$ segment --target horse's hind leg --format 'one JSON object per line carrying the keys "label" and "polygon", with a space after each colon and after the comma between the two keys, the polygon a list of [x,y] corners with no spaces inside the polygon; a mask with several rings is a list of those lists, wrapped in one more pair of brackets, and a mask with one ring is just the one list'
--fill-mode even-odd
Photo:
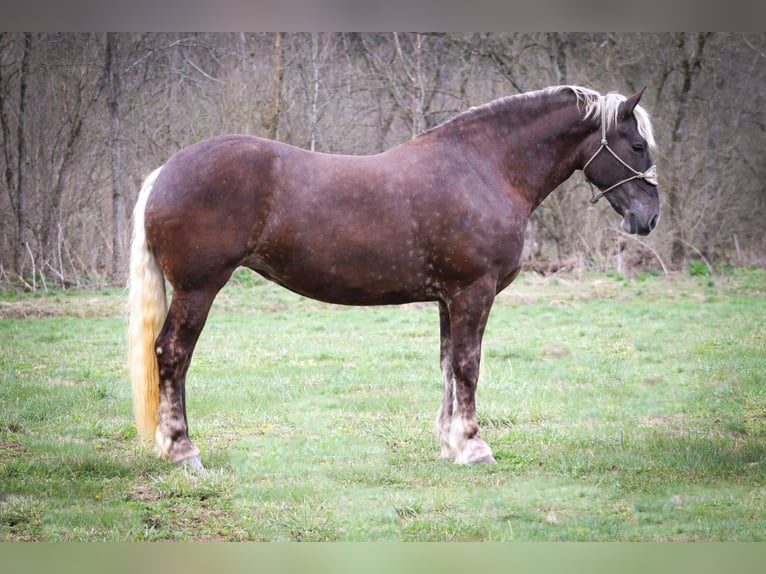
{"label": "horse's hind leg", "polygon": [[189,465],[194,468],[202,468],[198,450],[189,439],[186,412],[185,387],[185,378],[194,348],[204,325],[211,305],[218,291],[217,289],[201,289],[187,292],[179,290],[174,292],[165,323],[157,339],[155,351],[157,356],[160,378],[160,401],[158,426],[154,437],[161,453],[176,463]]}

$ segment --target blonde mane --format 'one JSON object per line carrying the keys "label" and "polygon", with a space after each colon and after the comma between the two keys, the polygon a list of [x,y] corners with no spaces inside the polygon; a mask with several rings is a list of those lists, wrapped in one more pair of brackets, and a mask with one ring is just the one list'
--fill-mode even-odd
{"label": "blonde mane", "polygon": [[[558,92],[565,90],[571,90],[576,95],[578,108],[584,103],[585,110],[583,120],[592,118],[598,121],[605,122],[607,131],[615,126],[617,122],[620,104],[626,101],[626,97],[615,92],[611,92],[602,97],[597,91],[577,86],[556,86],[542,91]],[[637,128],[640,134],[651,148],[655,148],[656,144],[653,134],[653,130],[649,115],[643,107],[637,105],[633,112],[637,122]]]}
{"label": "blonde mane", "polygon": [[[603,96],[594,90],[574,85],[560,85],[534,91],[502,97],[482,105],[472,107],[468,110],[426,131],[428,133],[444,126],[465,120],[486,112],[493,112],[516,101],[536,98],[547,95],[570,91],[576,96],[578,109],[584,108],[583,120],[592,119],[596,121],[605,121],[607,130],[613,128],[617,122],[620,104],[627,100],[625,96],[617,93],[611,92]],[[633,112],[637,122],[637,128],[640,134],[652,149],[656,146],[651,123],[648,112],[638,104]]]}

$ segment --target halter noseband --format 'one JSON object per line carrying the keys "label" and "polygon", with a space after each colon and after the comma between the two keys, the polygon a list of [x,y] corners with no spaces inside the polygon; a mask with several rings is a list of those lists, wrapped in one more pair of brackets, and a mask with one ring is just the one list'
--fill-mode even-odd
{"label": "halter noseband", "polygon": [[[652,165],[644,172],[637,171],[620,158],[608,145],[606,137],[606,123],[604,120],[602,111],[601,126],[601,141],[599,147],[585,164],[582,169],[586,179],[591,186],[591,196],[590,203],[594,204],[609,192],[629,181],[636,179],[641,179],[654,186],[658,185],[656,165]],[[634,175],[620,181],[597,194],[593,193],[591,180],[584,171],[603,149],[605,149]],[[602,97],[602,110],[604,109],[603,102],[605,102]]]}

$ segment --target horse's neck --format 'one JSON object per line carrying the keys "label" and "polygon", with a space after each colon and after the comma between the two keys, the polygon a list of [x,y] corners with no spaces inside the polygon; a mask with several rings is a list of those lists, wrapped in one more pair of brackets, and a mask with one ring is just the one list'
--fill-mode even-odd
{"label": "horse's neck", "polygon": [[532,103],[526,116],[528,121],[516,126],[516,132],[522,137],[510,137],[505,140],[510,142],[504,160],[504,168],[509,179],[515,177],[519,184],[519,189],[527,198],[533,210],[558,186],[570,177],[578,167],[578,151],[583,141],[594,129],[590,122],[582,122],[582,113],[577,107],[571,94],[563,93],[550,96],[551,102],[539,102],[536,109]]}
{"label": "horse's neck", "polygon": [[532,212],[556,187],[571,176],[577,167],[578,156],[577,150],[584,139],[595,129],[590,122],[582,122],[582,112],[578,109],[573,95],[564,92],[533,98],[510,98],[478,112],[474,117],[468,116],[452,128],[460,131],[463,139],[468,140],[487,157],[491,157],[513,190],[525,198]]}

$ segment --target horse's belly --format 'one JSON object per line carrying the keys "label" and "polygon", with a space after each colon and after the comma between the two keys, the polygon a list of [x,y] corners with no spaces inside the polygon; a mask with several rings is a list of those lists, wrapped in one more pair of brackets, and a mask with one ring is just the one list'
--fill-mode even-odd
{"label": "horse's belly", "polygon": [[379,256],[370,258],[365,262],[352,257],[339,257],[326,260],[319,256],[303,255],[294,253],[286,257],[271,258],[253,257],[244,264],[275,283],[304,296],[330,303],[348,305],[376,305],[397,304],[434,299],[425,271],[420,271],[411,261],[406,263],[383,259]]}

